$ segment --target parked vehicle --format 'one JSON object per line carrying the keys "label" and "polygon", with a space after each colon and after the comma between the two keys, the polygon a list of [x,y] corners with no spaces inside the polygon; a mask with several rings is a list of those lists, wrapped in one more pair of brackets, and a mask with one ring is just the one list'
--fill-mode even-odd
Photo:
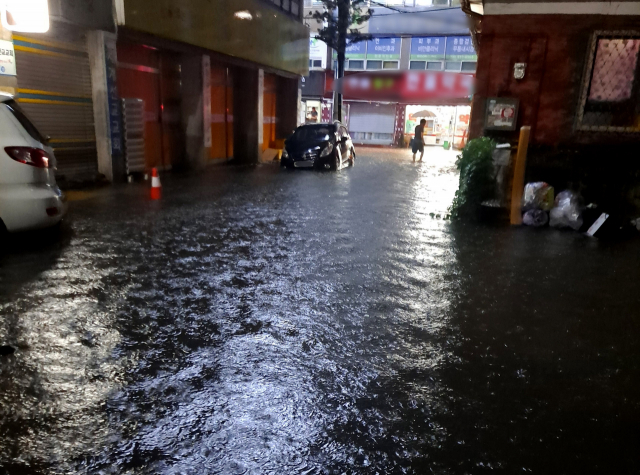
{"label": "parked vehicle", "polygon": [[48,144],[47,138],[43,137],[25,115],[11,96],[0,95],[0,230],[12,232],[54,226],[65,216],[66,208],[62,193],[56,183],[54,175],[56,163],[52,148]]}
{"label": "parked vehicle", "polygon": [[339,122],[331,124],[324,123],[303,125],[297,128],[292,136],[285,141],[285,147],[282,155],[281,166],[291,168],[310,168],[339,170],[346,164],[354,165],[356,157],[354,146],[345,126]]}

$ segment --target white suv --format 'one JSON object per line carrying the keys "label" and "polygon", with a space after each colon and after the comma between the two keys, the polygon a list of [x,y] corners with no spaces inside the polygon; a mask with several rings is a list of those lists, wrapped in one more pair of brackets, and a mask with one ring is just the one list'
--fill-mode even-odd
{"label": "white suv", "polygon": [[66,206],[62,193],[56,184],[54,173],[56,163],[52,148],[47,145],[47,141],[38,131],[24,114],[11,96],[0,95],[0,231],[6,230],[10,232],[54,226],[61,220],[66,212]]}

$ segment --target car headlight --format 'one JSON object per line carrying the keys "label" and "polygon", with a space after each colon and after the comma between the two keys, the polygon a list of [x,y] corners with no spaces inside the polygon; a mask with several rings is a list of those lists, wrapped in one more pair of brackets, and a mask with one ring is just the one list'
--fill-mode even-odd
{"label": "car headlight", "polygon": [[331,143],[327,145],[322,152],[321,151],[320,157],[324,157],[329,155],[333,150],[333,146]]}
{"label": "car headlight", "polygon": [[281,159],[288,159],[289,157],[288,153],[286,149],[283,149],[281,157]]}

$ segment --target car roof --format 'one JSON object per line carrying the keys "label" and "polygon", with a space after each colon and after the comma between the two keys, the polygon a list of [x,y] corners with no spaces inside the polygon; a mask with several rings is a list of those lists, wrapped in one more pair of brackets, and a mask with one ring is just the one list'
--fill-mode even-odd
{"label": "car roof", "polygon": [[322,126],[326,127],[335,126],[342,126],[341,122],[336,121],[332,123],[320,122],[322,123],[315,123],[303,124],[299,126],[301,127],[318,127]]}

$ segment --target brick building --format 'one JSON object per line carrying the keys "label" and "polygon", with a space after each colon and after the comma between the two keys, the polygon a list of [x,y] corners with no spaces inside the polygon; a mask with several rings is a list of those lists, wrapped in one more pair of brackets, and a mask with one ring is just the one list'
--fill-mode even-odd
{"label": "brick building", "polygon": [[[581,190],[587,199],[618,206],[623,201],[640,203],[636,187],[640,173],[640,163],[637,159],[640,142],[640,2],[551,2],[547,1],[519,2],[500,0],[467,0],[462,6],[472,19],[472,34],[478,50],[477,80],[470,125],[470,138],[491,134],[512,141],[517,140],[518,129],[525,124],[531,126],[531,142],[527,172],[528,180],[543,179],[559,187],[572,186]],[[497,132],[484,130],[487,98],[512,98],[517,100],[519,108],[515,132]],[[518,79],[517,69],[521,72],[524,64],[524,77]]]}

